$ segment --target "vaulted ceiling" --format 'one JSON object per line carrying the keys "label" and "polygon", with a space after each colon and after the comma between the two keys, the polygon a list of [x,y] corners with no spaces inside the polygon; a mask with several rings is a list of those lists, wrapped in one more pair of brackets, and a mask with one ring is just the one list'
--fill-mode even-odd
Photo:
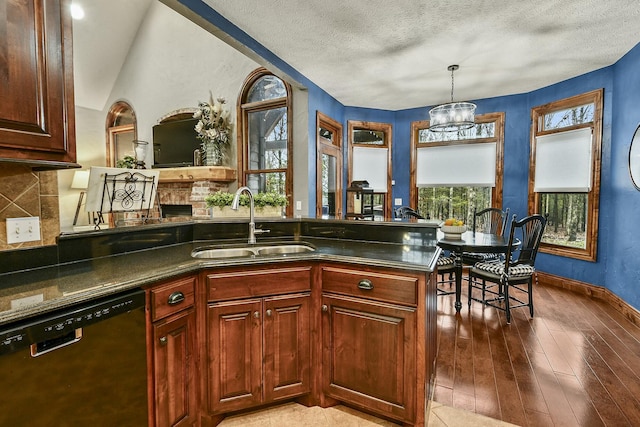
{"label": "vaulted ceiling", "polygon": [[[427,106],[449,101],[451,93],[451,78],[447,65],[460,64],[455,76],[455,100],[472,100],[527,92],[613,64],[640,41],[640,8],[636,0],[576,0],[560,2],[556,0],[517,1],[509,0],[398,0],[394,1],[294,0],[203,0],[227,19],[345,105],[393,110]],[[76,80],[77,97],[87,104],[97,104],[100,96],[94,89],[114,81],[135,32],[152,0],[83,0],[87,8],[100,7],[94,21],[75,25],[76,66],[90,68],[94,62],[91,57],[110,55],[122,61],[114,60],[111,68],[97,67],[83,79]],[[100,27],[103,34],[86,35]],[[105,33],[112,39],[104,43]]]}

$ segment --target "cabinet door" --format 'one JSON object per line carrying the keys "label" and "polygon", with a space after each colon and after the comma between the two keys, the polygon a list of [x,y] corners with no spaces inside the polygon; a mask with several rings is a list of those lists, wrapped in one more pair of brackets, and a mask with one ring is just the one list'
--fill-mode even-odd
{"label": "cabinet door", "polygon": [[186,426],[194,425],[197,419],[197,385],[195,381],[195,337],[195,313],[192,308],[179,313],[162,321],[154,323],[153,328],[154,346],[153,344],[154,358],[155,400],[155,410],[156,426],[160,427],[171,426]]}
{"label": "cabinet door", "polygon": [[264,368],[265,402],[282,399],[310,392],[310,295],[306,295],[265,298],[264,303],[263,332],[264,336]]}
{"label": "cabinet door", "polygon": [[0,158],[15,159],[36,165],[48,164],[53,167],[63,167],[65,163],[76,163],[72,52],[72,36],[69,0],[39,0],[17,1],[2,1],[2,9],[0,27],[8,29],[0,39],[0,49],[11,61],[0,73]]}
{"label": "cabinet door", "polygon": [[322,300],[323,306],[323,391],[325,395],[361,406],[394,418],[410,422],[415,418],[415,396],[416,318],[415,309],[390,304],[378,303],[350,297],[338,297],[324,295]]}
{"label": "cabinet door", "polygon": [[209,387],[209,413],[216,414],[247,408],[259,404],[262,398],[261,387],[262,374],[261,299],[256,299],[211,304],[208,309],[208,325]]}

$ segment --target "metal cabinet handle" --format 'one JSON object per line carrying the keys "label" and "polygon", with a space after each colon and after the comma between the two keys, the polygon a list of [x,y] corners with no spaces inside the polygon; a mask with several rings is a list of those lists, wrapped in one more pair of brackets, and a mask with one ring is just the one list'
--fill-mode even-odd
{"label": "metal cabinet handle", "polygon": [[178,291],[177,292],[173,292],[168,298],[168,302],[167,300],[168,305],[176,305],[184,301],[185,297],[183,293]]}
{"label": "metal cabinet handle", "polygon": [[161,344],[162,345],[166,345],[168,341],[166,336],[164,336],[159,339],[159,340]]}
{"label": "metal cabinet handle", "polygon": [[321,308],[323,312],[327,312],[328,310],[328,306],[324,304],[321,307]]}
{"label": "metal cabinet handle", "polygon": [[370,280],[366,279],[361,279],[358,284],[358,288],[364,290],[372,290],[374,289],[374,285],[373,284]]}
{"label": "metal cabinet handle", "polygon": [[269,317],[272,316],[272,311],[271,309],[267,309],[266,311],[266,315]]}
{"label": "metal cabinet handle", "polygon": [[255,317],[253,318],[258,318],[260,317],[260,313],[257,311],[255,311],[253,315]]}

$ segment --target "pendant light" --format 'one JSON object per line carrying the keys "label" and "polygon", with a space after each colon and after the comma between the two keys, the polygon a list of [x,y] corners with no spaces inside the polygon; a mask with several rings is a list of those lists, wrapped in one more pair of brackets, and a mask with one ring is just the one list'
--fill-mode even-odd
{"label": "pendant light", "polygon": [[474,113],[476,108],[475,104],[468,102],[453,102],[454,84],[453,72],[460,67],[457,65],[451,65],[446,69],[451,72],[451,102],[439,105],[433,108],[429,111],[430,121],[430,126],[429,130],[435,132],[453,132],[470,128],[474,126]]}

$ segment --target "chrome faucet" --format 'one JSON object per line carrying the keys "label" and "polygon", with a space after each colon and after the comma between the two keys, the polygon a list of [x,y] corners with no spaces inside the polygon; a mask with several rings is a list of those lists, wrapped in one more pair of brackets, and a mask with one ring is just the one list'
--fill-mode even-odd
{"label": "chrome faucet", "polygon": [[249,229],[248,244],[256,244],[256,239],[255,235],[270,232],[270,230],[256,230],[255,226],[254,215],[254,201],[253,194],[249,188],[245,186],[243,186],[236,191],[231,207],[233,210],[237,210],[239,206],[239,198],[242,192],[246,191],[248,193],[250,201],[250,212]]}

